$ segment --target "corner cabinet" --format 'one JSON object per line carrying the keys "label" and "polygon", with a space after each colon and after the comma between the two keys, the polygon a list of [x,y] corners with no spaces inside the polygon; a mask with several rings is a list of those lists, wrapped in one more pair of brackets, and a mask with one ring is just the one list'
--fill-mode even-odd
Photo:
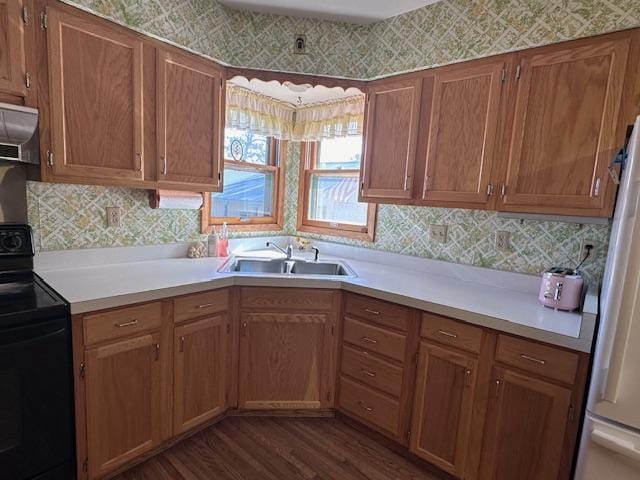
{"label": "corner cabinet", "polygon": [[220,191],[222,186],[225,96],[223,71],[211,62],[197,59],[193,56],[158,48],[157,55],[157,81],[158,183],[160,188],[190,188],[205,191]]}
{"label": "corner cabinet", "polygon": [[420,107],[422,83],[421,78],[397,81],[384,81],[374,84],[368,88],[365,112],[365,134],[363,150],[363,162],[361,172],[361,185],[360,200],[376,203],[378,199],[410,199],[413,194],[413,179],[417,150],[417,136],[419,125]]}
{"label": "corner cabinet", "polygon": [[26,81],[25,48],[25,20],[23,10],[23,0],[0,0],[0,93],[9,95],[24,96],[27,88]]}
{"label": "corner cabinet", "polygon": [[623,139],[619,134],[625,125],[621,125],[622,101],[631,39],[628,35],[618,39],[593,39],[582,41],[571,47],[553,46],[516,55],[512,97],[513,117],[506,156],[506,175],[500,198],[499,210],[522,211],[532,207],[541,212],[598,215],[605,214],[611,210],[613,199],[613,186],[607,170]]}
{"label": "corner cabinet", "polygon": [[94,19],[87,15],[78,16],[53,8],[47,8],[47,43],[49,55],[49,84],[51,119],[51,152],[47,157],[47,163],[55,177],[104,179],[134,185],[144,180],[143,121],[143,78],[147,73],[143,68],[143,42],[138,36],[122,28],[112,27],[103,21]]}

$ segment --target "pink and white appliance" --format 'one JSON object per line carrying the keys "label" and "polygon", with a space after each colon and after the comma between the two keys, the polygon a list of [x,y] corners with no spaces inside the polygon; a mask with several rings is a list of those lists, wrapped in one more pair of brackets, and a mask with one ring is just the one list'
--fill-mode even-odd
{"label": "pink and white appliance", "polygon": [[581,303],[584,281],[582,275],[575,269],[560,267],[554,267],[544,272],[539,293],[539,301],[544,305],[559,310],[573,311],[579,307]]}

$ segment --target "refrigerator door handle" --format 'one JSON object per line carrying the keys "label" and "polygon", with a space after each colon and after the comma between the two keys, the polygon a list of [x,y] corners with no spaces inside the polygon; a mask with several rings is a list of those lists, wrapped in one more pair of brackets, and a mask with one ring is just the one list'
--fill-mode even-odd
{"label": "refrigerator door handle", "polygon": [[595,428],[591,432],[591,440],[602,447],[612,451],[640,463],[640,451],[634,443],[610,433]]}

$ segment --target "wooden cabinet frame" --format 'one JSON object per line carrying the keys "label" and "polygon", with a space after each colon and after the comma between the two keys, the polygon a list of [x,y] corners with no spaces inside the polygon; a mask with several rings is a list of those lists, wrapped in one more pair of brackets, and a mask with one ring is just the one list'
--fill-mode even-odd
{"label": "wooden cabinet frame", "polygon": [[[0,92],[8,95],[25,96],[27,92],[26,79],[26,64],[25,45],[27,26],[23,18],[23,7],[29,7],[29,0],[0,0],[0,13],[6,15],[5,22],[6,31],[1,32],[7,43],[2,42],[0,45],[0,50],[4,50],[2,60],[6,62],[5,78],[0,77]],[[0,101],[4,100],[0,96]]]}

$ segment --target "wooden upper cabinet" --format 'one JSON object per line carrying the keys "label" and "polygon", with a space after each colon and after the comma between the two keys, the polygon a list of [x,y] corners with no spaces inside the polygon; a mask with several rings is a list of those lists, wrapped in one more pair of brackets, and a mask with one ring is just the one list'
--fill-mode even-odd
{"label": "wooden upper cabinet", "polygon": [[54,176],[76,178],[103,179],[106,184],[135,184],[143,180],[143,44],[139,37],[123,28],[111,25],[90,15],[76,15],[54,8],[48,8],[49,94],[50,98],[52,157],[49,162]]}
{"label": "wooden upper cabinet", "polygon": [[205,191],[220,191],[222,186],[224,122],[224,70],[212,63],[190,55],[159,49],[157,55],[157,68],[158,182],[161,187],[179,188],[186,185]]}
{"label": "wooden upper cabinet", "polygon": [[551,480],[558,479],[561,469],[563,449],[571,399],[571,390],[522,374],[500,367],[494,367],[493,388],[487,416],[479,478],[483,480]]}
{"label": "wooden upper cabinet", "polygon": [[259,313],[243,313],[241,319],[239,397],[239,407],[250,409],[293,409],[326,408],[333,406],[333,386],[335,382],[335,339],[330,315],[322,313]]}
{"label": "wooden upper cabinet", "polygon": [[23,0],[0,0],[0,93],[19,95],[25,95],[26,91],[25,42],[25,28],[22,9],[23,5]]}
{"label": "wooden upper cabinet", "polygon": [[375,202],[387,199],[394,200],[410,200],[413,195],[413,178],[416,159],[421,97],[422,81],[419,77],[406,80],[383,81],[369,88],[365,113],[365,136],[361,174],[361,201]]}
{"label": "wooden upper cabinet", "polygon": [[410,447],[412,452],[451,474],[459,477],[463,475],[468,446],[476,386],[477,366],[478,362],[473,356],[422,341],[420,347],[412,425]]}
{"label": "wooden upper cabinet", "polygon": [[505,190],[498,209],[502,210],[610,216],[613,203],[613,190],[607,170],[614,154],[623,144],[621,108],[631,33],[526,51],[516,56],[512,100],[513,115],[511,132],[506,151],[506,167]]}
{"label": "wooden upper cabinet", "polygon": [[223,413],[226,405],[226,383],[227,329],[228,323],[226,314],[212,317],[175,327],[174,355],[174,436]]}
{"label": "wooden upper cabinet", "polygon": [[86,355],[86,406],[88,461],[88,472],[90,479],[100,477],[157,446],[161,441],[163,425],[167,419],[163,418],[162,396],[163,383],[168,381],[171,372],[163,372],[161,357],[167,354],[160,347],[160,333],[153,333],[119,341],[87,350]]}
{"label": "wooden upper cabinet", "polygon": [[[439,205],[447,204],[451,206],[462,204],[476,208],[487,208],[493,198],[492,167],[496,163],[499,108],[503,82],[504,58],[500,57],[490,61],[475,61],[436,70],[433,79],[426,78],[422,96],[430,94],[430,114],[421,125],[421,135],[425,137],[426,153],[421,161],[425,162],[421,198],[421,203]],[[427,88],[426,82],[432,82],[432,88]]]}

